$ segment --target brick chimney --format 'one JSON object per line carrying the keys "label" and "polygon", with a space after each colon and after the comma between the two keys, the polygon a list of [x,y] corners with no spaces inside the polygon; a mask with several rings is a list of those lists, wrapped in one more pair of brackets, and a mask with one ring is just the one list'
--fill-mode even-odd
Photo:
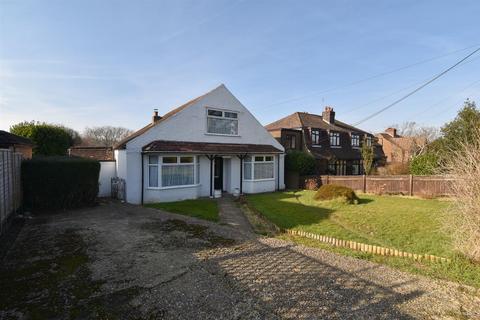
{"label": "brick chimney", "polygon": [[152,118],[152,123],[154,123],[160,120],[162,117],[158,115],[158,109],[154,109],[153,115]]}
{"label": "brick chimney", "polygon": [[397,129],[395,128],[390,128],[392,127],[388,128],[384,131],[392,137],[398,137],[397,133]]}
{"label": "brick chimney", "polygon": [[328,106],[326,106],[325,109],[322,114],[322,119],[326,122],[332,124],[334,124],[335,120],[335,112],[334,112],[332,107]]}

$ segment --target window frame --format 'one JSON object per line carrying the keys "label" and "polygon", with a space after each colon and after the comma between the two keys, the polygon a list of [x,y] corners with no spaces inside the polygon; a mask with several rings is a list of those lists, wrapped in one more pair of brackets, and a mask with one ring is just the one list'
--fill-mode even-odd
{"label": "window frame", "polygon": [[[312,146],[320,146],[320,129],[314,128],[312,128],[311,131],[311,136]],[[315,139],[314,140],[314,135],[317,138]],[[315,131],[315,135],[314,133]]]}
{"label": "window frame", "polygon": [[[341,146],[340,132],[336,131],[330,131],[329,134],[329,139],[330,147],[336,148],[340,148]],[[332,144],[332,139],[336,140],[337,144]]]}
{"label": "window frame", "polygon": [[287,134],[286,136],[287,146],[288,149],[296,149],[296,135],[291,134]]}
{"label": "window frame", "polygon": [[[360,148],[360,134],[354,133],[352,133],[351,136],[351,146],[354,148]],[[354,141],[356,141],[356,144],[354,144]]]}
{"label": "window frame", "polygon": [[[199,178],[198,174],[199,170],[199,163],[198,156],[185,154],[186,155],[164,155],[155,154],[147,156],[147,165],[149,171],[151,166],[157,166],[157,178],[158,180],[157,187],[150,186],[150,175],[148,170],[147,174],[147,189],[159,190],[166,189],[170,189],[192,187],[199,185]],[[178,185],[166,186],[163,185],[162,172],[164,166],[193,166],[193,184]],[[163,163],[163,158],[173,158],[177,158],[175,163]],[[156,156],[158,160],[156,164],[150,164],[148,158],[152,156]],[[181,158],[193,158],[193,162],[181,162]]]}
{"label": "window frame", "polygon": [[[276,179],[275,168],[275,156],[266,154],[267,155],[262,155],[254,154],[256,155],[251,155],[245,158],[242,165],[243,165],[243,175],[242,179],[245,181],[269,181],[274,180]],[[255,179],[255,164],[258,164],[257,163],[261,164],[270,163],[273,165],[273,171],[272,169],[273,174],[272,178],[269,178]],[[250,169],[250,174],[251,178],[249,179],[245,178],[245,164],[251,164]],[[256,161],[257,156],[258,157],[262,157],[264,159],[261,161]],[[271,157],[273,159],[267,161],[266,159],[267,157]],[[247,160],[248,157],[250,157],[250,160]]]}
{"label": "window frame", "polygon": [[[236,111],[223,109],[206,107],[206,123],[205,134],[210,135],[231,136],[239,136],[239,116],[240,112]],[[237,125],[236,126],[236,131],[238,131],[234,134],[217,133],[213,132],[209,132],[209,128],[208,121],[209,123],[209,118],[216,119],[220,119],[227,120],[236,121]],[[220,112],[223,114],[220,116],[211,115],[210,116],[209,111]],[[234,114],[237,116],[235,117],[227,117],[225,116],[226,112],[228,114]]]}

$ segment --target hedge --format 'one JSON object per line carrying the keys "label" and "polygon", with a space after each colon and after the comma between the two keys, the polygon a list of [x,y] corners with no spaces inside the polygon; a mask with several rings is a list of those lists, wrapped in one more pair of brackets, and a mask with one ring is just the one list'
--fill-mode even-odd
{"label": "hedge", "polygon": [[35,157],[30,160],[26,160],[22,162],[22,179],[24,204],[26,208],[31,210],[46,209],[60,209],[75,208],[94,205],[99,187],[98,183],[100,167],[100,163],[97,161],[86,159],[66,157]]}
{"label": "hedge", "polygon": [[314,173],[316,164],[315,159],[313,156],[305,152],[295,150],[291,150],[287,152],[285,160],[286,169],[290,171],[297,172],[301,175],[309,175]]}
{"label": "hedge", "polygon": [[355,193],[352,189],[344,186],[332,184],[322,185],[317,191],[314,196],[314,200],[333,200],[337,199],[341,200],[346,203],[357,203],[359,199]]}

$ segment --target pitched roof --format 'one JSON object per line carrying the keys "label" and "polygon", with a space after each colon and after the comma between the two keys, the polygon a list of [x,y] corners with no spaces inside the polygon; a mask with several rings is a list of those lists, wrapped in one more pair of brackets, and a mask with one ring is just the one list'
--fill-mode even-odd
{"label": "pitched roof", "polygon": [[5,147],[15,145],[28,145],[32,146],[35,144],[30,139],[13,134],[10,133],[2,130],[0,130],[0,145],[1,147]]}
{"label": "pitched roof", "polygon": [[312,114],[304,112],[296,112],[292,114],[281,119],[271,123],[265,126],[268,131],[272,131],[277,130],[284,128],[296,128],[307,127],[338,131],[349,132],[353,131],[354,132],[369,134],[369,133],[365,131],[335,119],[333,124],[324,121],[321,115]]}
{"label": "pitched roof", "polygon": [[178,113],[183,110],[187,108],[205,96],[215,90],[223,86],[224,86],[222,83],[221,85],[200,96],[197,97],[174,109],[170,111],[164,115],[159,120],[154,123],[150,123],[144,127],[135,132],[123,139],[118,143],[114,147],[114,149],[125,149],[128,142],[144,133],[153,127]]}
{"label": "pitched roof", "polygon": [[210,154],[214,153],[229,154],[265,153],[283,153],[283,151],[278,149],[271,145],[245,144],[223,143],[207,143],[199,142],[177,141],[157,140],[152,142],[151,142],[142,148],[143,151],[148,152],[178,152]]}
{"label": "pitched roof", "polygon": [[[387,133],[380,133],[376,135],[378,136],[377,137],[381,136],[380,137],[390,142],[396,146],[404,150],[411,150],[415,143],[415,138],[413,137],[399,136],[393,137]],[[426,143],[426,141],[418,141],[421,143]],[[424,140],[426,139],[421,139]]]}

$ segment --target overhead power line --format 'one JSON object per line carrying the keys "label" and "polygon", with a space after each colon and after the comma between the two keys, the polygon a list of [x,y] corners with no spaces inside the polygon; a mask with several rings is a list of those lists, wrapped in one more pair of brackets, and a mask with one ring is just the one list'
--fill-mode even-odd
{"label": "overhead power line", "polygon": [[369,120],[383,112],[391,108],[414,94],[427,86],[453,69],[459,65],[473,55],[479,51],[480,51],[480,47],[475,50],[454,64],[431,79],[415,89],[407,94],[396,100],[390,104],[366,117],[354,124],[356,126]]}
{"label": "overhead power line", "polygon": [[465,51],[474,47],[476,47],[480,44],[476,44],[464,48],[452,51],[447,53],[423,60],[407,65],[394,69],[376,74],[362,79],[356,80],[346,84],[331,88],[323,90],[312,92],[309,94],[276,102],[272,104],[266,106],[265,108],[269,108],[275,106],[298,101],[303,100],[309,97],[329,92],[335,91],[341,89],[359,84],[367,81],[382,77],[387,75],[401,71],[423,64],[446,57],[456,53]]}

